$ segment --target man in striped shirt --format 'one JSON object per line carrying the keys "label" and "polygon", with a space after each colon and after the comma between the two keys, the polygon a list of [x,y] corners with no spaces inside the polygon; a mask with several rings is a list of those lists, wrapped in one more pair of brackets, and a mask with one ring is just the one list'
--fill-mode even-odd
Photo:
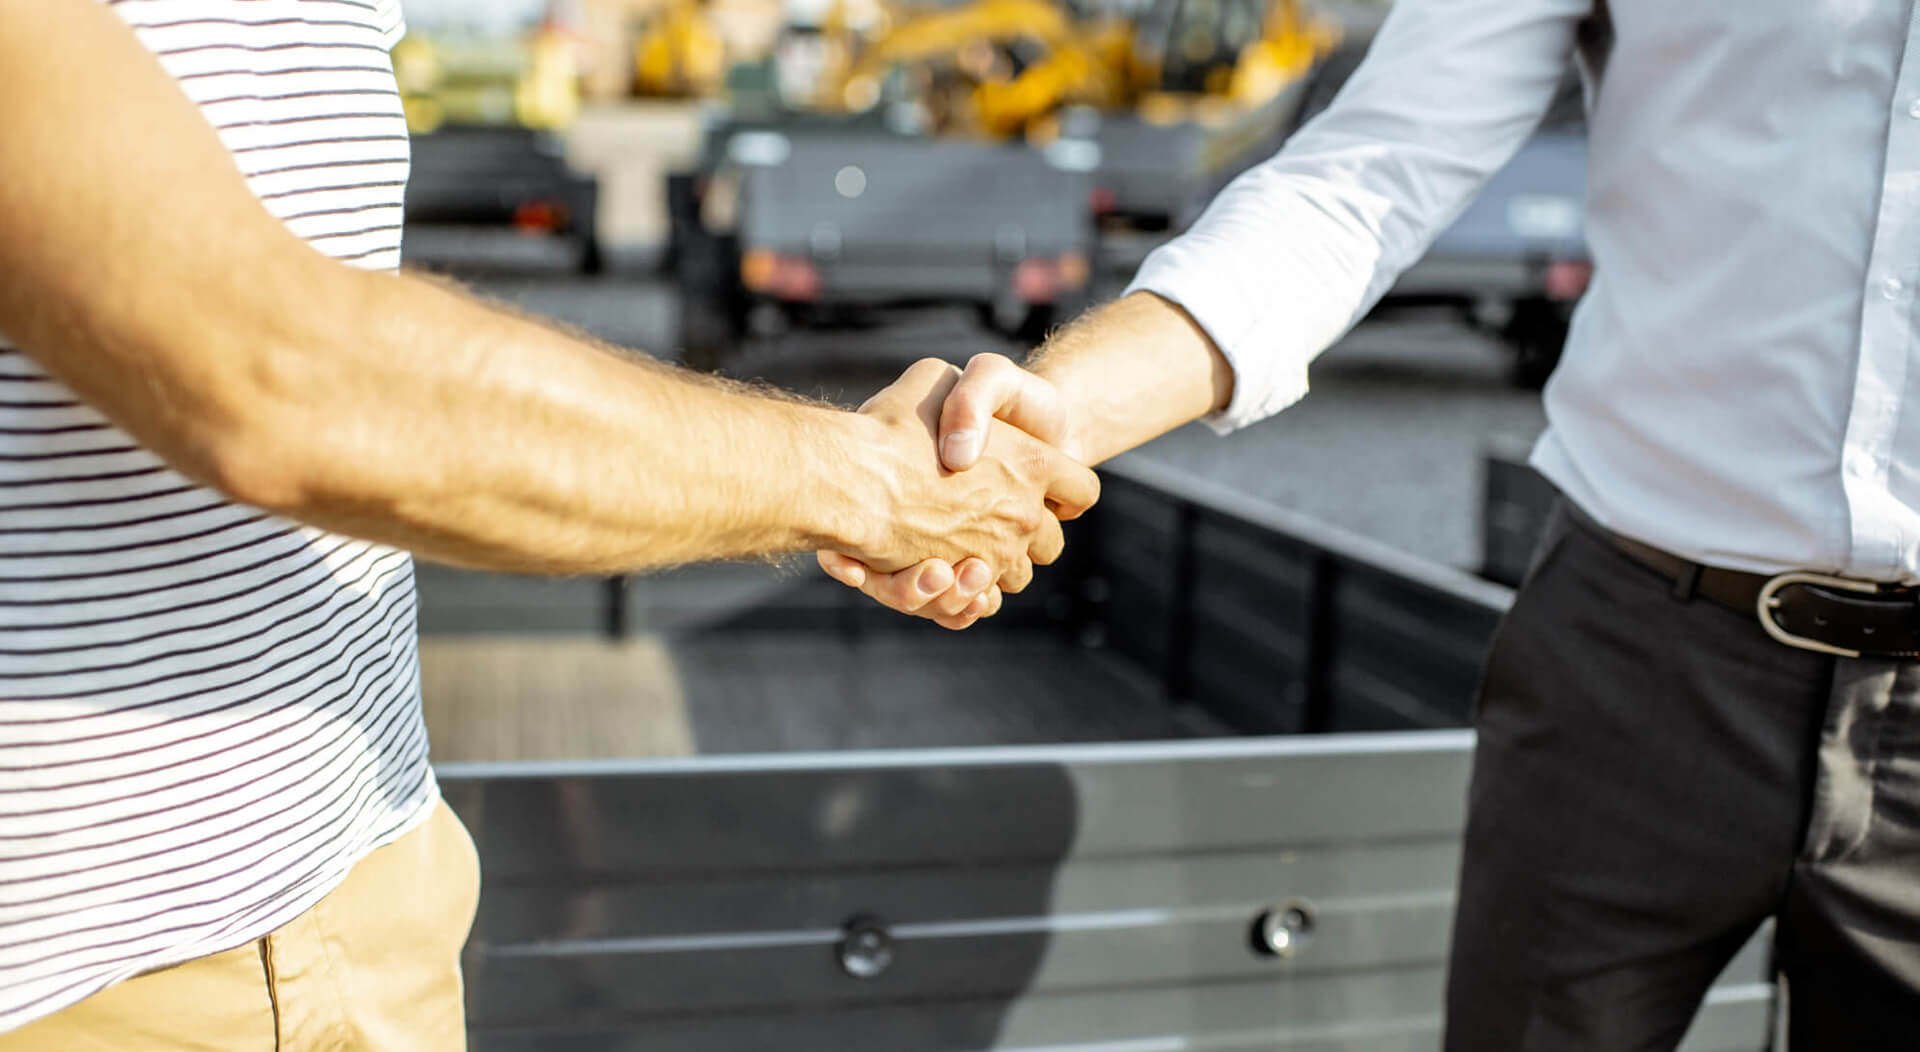
{"label": "man in striped shirt", "polygon": [[[578,574],[823,546],[885,569],[937,566],[925,585],[960,623],[987,612],[1061,549],[1058,522],[1096,499],[1097,481],[1081,466],[1011,428],[995,435],[992,463],[957,475],[939,469],[930,415],[956,375],[945,363],[923,362],[857,414],[760,396],[599,349],[423,281],[395,275],[408,146],[387,52],[402,30],[397,0],[0,0],[0,977],[0,1048],[450,1048],[462,1044],[457,959],[477,888],[470,843],[437,798],[419,711],[410,551],[459,565]],[[992,573],[951,595],[948,563],[982,555]]]}

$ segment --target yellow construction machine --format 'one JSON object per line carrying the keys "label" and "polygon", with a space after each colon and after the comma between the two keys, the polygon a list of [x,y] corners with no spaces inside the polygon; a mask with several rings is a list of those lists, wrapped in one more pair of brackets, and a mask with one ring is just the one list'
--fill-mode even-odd
{"label": "yellow construction machine", "polygon": [[1088,43],[1085,31],[1061,6],[1048,0],[976,0],[951,8],[895,9],[882,32],[850,49],[855,57],[821,94],[828,105],[857,113],[880,103],[889,77],[909,77],[909,90],[925,106],[934,130],[970,133],[996,138],[1018,135],[1063,104],[1109,106],[1121,101],[1123,86],[1115,72]]}
{"label": "yellow construction machine", "polygon": [[1303,77],[1338,40],[1338,25],[1308,9],[1303,0],[1159,0],[1139,19],[1077,15],[1053,0],[972,0],[954,7],[892,7],[881,31],[844,49],[854,57],[841,69],[829,70],[820,97],[828,107],[850,112],[869,110],[883,99],[889,78],[905,77],[908,91],[926,107],[933,129],[1000,138],[1020,136],[1047,138],[1057,129],[1056,116],[1063,107],[1081,105],[1108,111],[1136,108],[1153,123],[1171,123],[1210,109],[1255,107]]}
{"label": "yellow construction machine", "polygon": [[727,45],[703,0],[670,0],[641,27],[634,40],[634,90],[639,95],[675,98],[713,98],[722,93],[729,61]]}

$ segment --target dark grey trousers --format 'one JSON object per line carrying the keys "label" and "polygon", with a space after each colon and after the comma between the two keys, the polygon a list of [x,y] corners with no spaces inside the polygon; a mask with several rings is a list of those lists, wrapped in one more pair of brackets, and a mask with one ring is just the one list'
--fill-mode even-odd
{"label": "dark grey trousers", "polygon": [[1751,614],[1676,595],[1673,586],[1560,513],[1496,639],[1476,717],[1478,736],[1447,999],[1449,1052],[1649,1050],[1675,1047],[1717,973],[1766,918],[1776,918],[1792,1052],[1920,1050],[1920,662],[1836,659],[1786,647],[1767,638]]}

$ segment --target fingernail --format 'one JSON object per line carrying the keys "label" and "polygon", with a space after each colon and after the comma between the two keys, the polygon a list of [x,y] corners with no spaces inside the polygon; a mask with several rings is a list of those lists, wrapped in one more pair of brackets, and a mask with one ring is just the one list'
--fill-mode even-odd
{"label": "fingernail", "polygon": [[863,586],[866,580],[866,572],[864,567],[856,565],[844,568],[843,582],[852,588],[859,588]]}
{"label": "fingernail", "polygon": [[959,582],[963,590],[967,593],[978,593],[987,587],[991,582],[991,571],[981,562],[970,562],[960,573]]}
{"label": "fingernail", "polygon": [[918,578],[916,582],[916,588],[921,594],[931,596],[945,590],[941,580],[944,576],[936,567],[927,567]]}
{"label": "fingernail", "polygon": [[969,430],[957,430],[946,435],[942,441],[942,459],[948,466],[957,468],[969,466],[977,459],[980,453],[980,432]]}

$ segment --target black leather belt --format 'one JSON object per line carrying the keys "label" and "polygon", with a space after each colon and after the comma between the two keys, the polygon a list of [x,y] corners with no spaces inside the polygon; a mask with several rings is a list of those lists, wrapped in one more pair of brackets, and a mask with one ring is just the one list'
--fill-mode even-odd
{"label": "black leather belt", "polygon": [[1689,599],[1696,594],[1743,613],[1755,615],[1769,635],[1787,646],[1840,656],[1907,659],[1920,658],[1920,588],[1871,582],[1812,572],[1790,572],[1771,576],[1706,566],[1605,529],[1569,502],[1563,505],[1573,521],[1674,584],[1676,594]]}

